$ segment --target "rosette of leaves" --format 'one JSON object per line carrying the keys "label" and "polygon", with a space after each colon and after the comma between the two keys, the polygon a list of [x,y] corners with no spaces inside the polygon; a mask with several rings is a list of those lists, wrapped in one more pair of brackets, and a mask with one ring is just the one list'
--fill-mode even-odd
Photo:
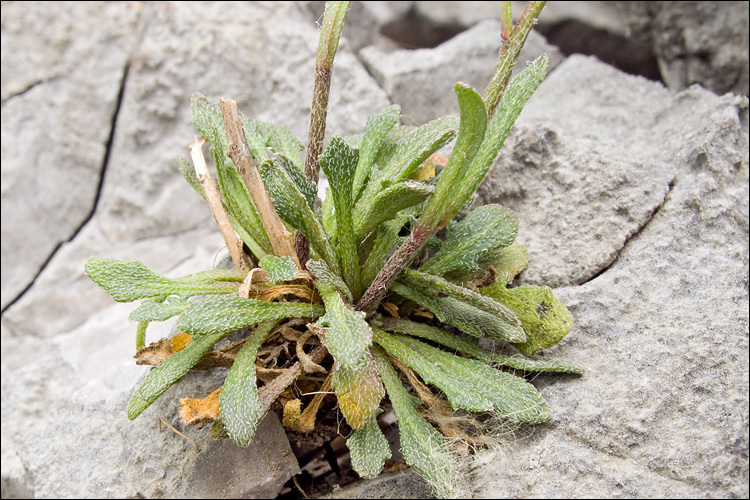
{"label": "rosette of leaves", "polygon": [[[139,263],[96,258],[86,263],[86,273],[120,302],[141,301],[130,317],[138,323],[138,362],[156,365],[133,394],[127,411],[133,420],[190,369],[230,366],[224,385],[204,400],[183,399],[184,423],[214,421],[214,429],[244,447],[252,441],[258,423],[270,409],[283,406],[284,424],[299,433],[314,430],[321,400],[332,392],[351,432],[347,441],[354,469],[366,479],[379,475],[391,451],[376,418],[387,407],[397,416],[404,459],[423,476],[438,497],[457,496],[457,465],[438,417],[448,411],[490,413],[512,422],[535,424],[549,420],[552,412],[523,374],[531,372],[582,372],[576,364],[534,356],[538,351],[558,343],[570,330],[573,317],[546,286],[508,286],[528,264],[527,251],[516,241],[518,217],[500,205],[481,206],[455,221],[491,166],[518,115],[547,72],[548,60],[544,54],[508,84],[509,66],[542,7],[533,2],[518,24],[509,28],[495,77],[484,97],[462,82],[454,85],[460,116],[440,118],[416,128],[399,125],[400,108],[393,105],[368,119],[361,137],[332,137],[318,155],[325,125],[327,87],[316,79],[315,101],[305,161],[300,159],[304,146],[284,127],[241,117],[230,100],[215,106],[199,94],[192,99],[193,123],[201,137],[191,149],[193,162],[178,160],[185,179],[208,201],[231,251],[236,270],[211,270],[176,279],[158,275]],[[330,70],[347,4],[334,2],[326,6],[317,67]],[[144,346],[147,324],[175,317],[179,335]],[[316,373],[315,397],[304,406],[291,385]],[[208,175],[200,146],[207,139],[218,182]],[[318,167],[325,173],[330,185],[322,204],[317,199]],[[436,153],[451,142],[454,146],[447,160]]]}

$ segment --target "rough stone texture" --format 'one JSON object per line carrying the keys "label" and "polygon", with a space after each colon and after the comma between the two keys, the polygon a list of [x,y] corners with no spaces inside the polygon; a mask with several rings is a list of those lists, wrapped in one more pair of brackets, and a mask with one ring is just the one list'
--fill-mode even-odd
{"label": "rough stone texture", "polygon": [[[570,309],[576,322],[573,330],[562,344],[548,351],[550,355],[583,361],[588,372],[582,378],[541,376],[534,380],[556,416],[551,423],[537,428],[530,439],[516,442],[505,454],[479,456],[483,464],[475,474],[477,492],[480,497],[581,497],[596,491],[598,496],[746,497],[748,493],[748,100],[730,94],[720,98],[698,87],[674,94],[646,81],[618,73],[592,59],[571,57],[548,79],[524,114],[524,127],[557,127],[584,151],[592,151],[590,140],[596,138],[599,150],[609,150],[610,157],[599,168],[618,171],[624,180],[634,171],[631,160],[651,156],[655,170],[642,176],[658,179],[667,164],[677,172],[662,204],[633,236],[622,240],[615,263],[581,286],[557,289],[556,294]],[[597,217],[600,227],[616,228],[620,223],[619,200],[630,198],[630,211],[638,200],[619,189],[591,198],[579,188],[587,183],[578,179],[572,189],[559,182],[569,196],[567,211],[543,202],[536,205],[557,228],[571,221],[570,233],[578,233],[573,221],[595,204],[611,200]],[[575,255],[588,262],[590,228],[580,231],[585,242],[577,247],[570,236],[551,230],[545,249],[530,250],[532,266],[540,268],[539,281],[556,277],[555,263]],[[547,141],[543,134],[537,144],[524,144],[531,157],[544,164],[558,164],[555,151],[541,152],[537,146]],[[534,184],[554,190],[546,177],[563,168],[559,165],[550,172],[543,168]],[[531,233],[545,233],[544,217],[536,217]],[[553,242],[570,238],[567,250]],[[640,203],[647,207],[650,201],[645,193]],[[612,119],[602,122],[605,111]]]}
{"label": "rough stone texture", "polygon": [[[586,282],[613,262],[625,242],[643,226],[663,203],[676,174],[676,167],[649,157],[626,155],[591,140],[566,136],[562,130],[543,122],[534,125],[518,126],[503,148],[502,153],[478,191],[475,206],[488,203],[499,203],[511,209],[520,219],[519,238],[533,256],[532,264],[524,276],[525,282],[554,287]],[[571,202],[579,205],[571,211]]]}
{"label": "rough stone texture", "polygon": [[695,83],[699,83],[719,94],[727,92],[748,95],[750,83],[750,56],[747,49],[750,38],[750,9],[747,3],[742,1],[718,2],[659,2],[630,1],[617,3],[632,36],[652,45],[658,58],[663,79],[673,90],[681,90]]}
{"label": "rough stone texture", "polygon": [[4,2],[2,10],[2,77],[0,81],[2,100],[2,239],[2,291],[1,304],[3,309],[30,284],[42,266],[60,243],[69,240],[90,214],[97,191],[112,121],[125,68],[136,39],[137,8],[126,3],[93,2],[75,3],[55,8],[43,3]]}
{"label": "rough stone texture", "polygon": [[[271,411],[259,425],[256,439],[245,449],[228,440],[213,440],[208,431],[180,428],[195,444],[165,428],[158,432],[157,421],[161,416],[170,422],[179,407],[177,402],[185,389],[173,387],[134,423],[126,418],[126,400],[85,405],[66,404],[57,410],[54,422],[42,431],[31,431],[15,439],[25,466],[34,480],[34,498],[274,498],[289,478],[300,471],[279,418]],[[207,379],[204,374],[190,374],[185,377],[187,384],[194,389],[205,388],[204,394],[220,384],[223,378],[215,374]],[[70,438],[71,431],[75,433],[75,439]]]}
{"label": "rough stone texture", "polygon": [[[480,453],[474,461],[470,482],[479,497],[748,497],[748,100],[731,95],[717,96],[697,86],[677,93],[640,78],[631,77],[593,59],[572,56],[551,73],[527,106],[481,196],[510,205],[522,219],[519,241],[529,246],[531,264],[521,281],[552,284],[575,318],[573,333],[548,354],[585,363],[585,376],[539,376],[534,379],[556,416],[550,423],[524,430],[498,451]],[[220,383],[220,371],[212,378],[190,374],[133,423],[124,417],[125,402],[146,368],[131,364],[134,325],[125,319],[133,306],[116,304],[81,273],[86,258],[99,255],[141,261],[158,272],[174,277],[208,268],[222,242],[203,203],[174,171],[174,159],[193,139],[188,103],[192,92],[236,98],[247,114],[285,124],[303,138],[306,133],[316,32],[305,11],[292,4],[146,3],[139,26],[127,36],[138,36],[100,203],[92,220],[56,253],[30,290],[2,315],[2,498],[37,496],[181,496],[218,483],[191,484],[190,475],[202,463],[192,444],[169,431],[156,432],[158,416],[174,423],[179,396],[200,397]],[[483,90],[485,82],[467,80],[477,74],[488,80],[492,67],[489,24],[483,23],[434,50],[400,54],[412,64],[407,68],[383,46],[365,46],[360,53],[384,89],[379,89],[344,43],[335,68],[330,133],[360,133],[367,115],[381,111],[390,100],[402,104],[407,121],[422,112],[424,122],[456,106],[451,84],[462,79]],[[413,470],[359,483],[338,494],[348,497],[426,497],[429,490]],[[16,136],[5,109],[57,81],[53,79],[3,102],[3,151]],[[20,38],[18,61],[32,61],[39,48]],[[182,429],[208,454],[206,430]],[[11,11],[3,4],[3,70],[11,32],[5,30]],[[398,80],[422,86],[399,96],[390,85]],[[3,210],[21,208],[6,196],[6,164],[3,160]],[[29,67],[27,87],[52,70]],[[150,328],[149,342],[169,332]],[[106,97],[115,103],[118,85],[110,86]],[[137,185],[146,186],[146,196],[132,194]],[[207,477],[225,485],[225,478],[205,472]],[[78,134],[95,134],[81,125]],[[426,107],[422,95],[435,97]],[[441,77],[426,80],[428,70]]]}
{"label": "rough stone texture", "polygon": [[[411,125],[421,125],[433,119],[450,114],[458,114],[458,107],[453,88],[457,80],[466,83],[482,94],[489,82],[496,65],[500,46],[500,22],[496,20],[486,20],[434,49],[402,50],[387,52],[377,47],[368,47],[360,51],[359,55],[392,101],[401,105],[402,122]],[[523,61],[531,61],[546,51],[550,57],[550,67],[554,68],[563,58],[557,49],[547,44],[541,36],[532,31],[519,59]]]}
{"label": "rough stone texture", "polygon": [[369,498],[392,499],[425,498],[435,498],[428,486],[420,476],[414,470],[408,469],[402,472],[384,473],[374,479],[358,482],[326,495],[320,498],[338,499],[357,498],[365,499]]}
{"label": "rough stone texture", "polygon": [[[47,181],[69,203],[84,201],[70,195],[84,186],[63,184],[54,176],[58,165],[48,159],[65,159],[64,151],[38,144],[38,153],[27,147],[11,112],[39,92],[50,92],[44,99],[59,98],[57,81],[85,79],[87,96],[80,96],[75,105],[84,105],[87,118],[65,123],[65,109],[56,106],[55,122],[71,127],[69,142],[76,147],[82,138],[101,137],[84,213],[91,212],[114,109],[127,58],[133,52],[108,164],[96,213],[71,242],[62,244],[31,288],[2,315],[2,497],[24,497],[38,489],[37,495],[79,497],[75,484],[54,485],[67,480],[61,475],[30,477],[16,454],[23,454],[29,467],[42,466],[57,469],[71,456],[42,453],[43,448],[26,446],[46,433],[60,417],[49,410],[72,398],[84,405],[71,411],[76,419],[101,421],[107,413],[90,405],[116,405],[130,396],[144,368],[132,365],[134,324],[126,319],[132,305],[112,305],[112,299],[83,274],[84,261],[95,255],[142,262],[157,272],[176,277],[209,268],[216,252],[224,245],[204,201],[185,183],[176,169],[176,156],[185,155],[196,133],[190,122],[190,96],[199,91],[215,102],[219,96],[236,98],[241,110],[255,118],[280,123],[306,138],[318,33],[296,4],[181,2],[175,3],[109,4],[105,7],[41,3],[22,6],[43,11],[39,18],[60,17],[64,34],[78,33],[73,14],[79,13],[84,35],[76,34],[74,46],[91,44],[90,54],[109,54],[106,62],[88,61],[82,67],[95,75],[80,74],[62,64],[47,84],[43,67],[36,69],[43,81],[26,92],[3,101],[3,295],[13,285],[4,267],[14,259],[38,273],[42,261],[34,260],[24,233],[6,234],[6,215],[33,221],[43,212],[46,220],[64,214],[66,205],[60,202],[51,210],[23,203],[10,188],[14,173],[6,159],[6,150],[46,159],[37,166],[35,182],[41,186]],[[343,45],[334,72],[328,135],[362,133],[367,115],[379,112],[390,104],[384,93]],[[3,83],[7,77],[5,52],[15,55],[7,61],[20,69],[44,50],[28,40],[24,10],[3,4]],[[105,484],[110,496],[128,496],[147,487],[136,484],[151,477],[140,472],[126,483],[100,469],[102,477],[91,477],[88,485]],[[98,36],[96,27],[85,28],[85,12],[96,12],[98,25],[104,32],[115,18],[128,37]],[[87,427],[69,421],[55,451],[63,450],[63,441],[80,442]],[[172,459],[145,438],[139,441],[142,453]],[[93,115],[103,103],[90,104],[92,98],[111,105],[102,120]],[[119,70],[113,84],[105,77],[121,53]],[[129,430],[143,426],[141,420],[120,428],[126,442]],[[133,10],[130,15],[112,13],[110,4]],[[18,450],[13,439],[22,433],[29,437]],[[164,494],[154,489],[150,496],[179,494],[165,486]],[[149,330],[148,342],[164,336],[156,330]],[[281,485],[288,479],[289,469],[279,469]],[[67,215],[74,228],[84,220]],[[8,92],[24,92],[21,83]],[[170,419],[176,414],[171,410],[160,416]],[[48,244],[48,253],[60,241]],[[69,171],[80,167],[64,164]],[[112,419],[123,416],[113,410]]]}
{"label": "rough stone texture", "polygon": [[[569,1],[564,3],[558,2],[551,2],[545,5],[543,12],[538,21],[541,29],[546,25],[556,24],[568,20],[577,20],[583,24],[617,33],[623,33],[625,28],[620,17],[611,2],[599,1]],[[436,24],[456,24],[465,28],[470,27],[486,19],[500,19],[501,12],[499,3],[476,1],[455,2],[449,1],[414,1],[414,8],[420,15],[432,21]],[[513,18],[518,19],[526,7],[527,2],[515,0],[512,4]]]}

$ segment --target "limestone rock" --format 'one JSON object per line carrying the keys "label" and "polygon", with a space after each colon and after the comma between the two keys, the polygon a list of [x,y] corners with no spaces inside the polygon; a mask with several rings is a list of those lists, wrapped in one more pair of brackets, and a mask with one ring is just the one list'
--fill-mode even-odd
{"label": "limestone rock", "polygon": [[[178,395],[191,390],[196,391],[195,397],[201,397],[199,386],[209,392],[222,377],[208,377],[200,373],[186,375],[186,384],[171,389],[136,421],[130,422],[126,416],[125,401],[83,405],[67,404],[57,410],[54,422],[42,431],[31,431],[18,437],[15,442],[26,468],[34,479],[34,494],[36,498],[121,498],[125,497],[166,498],[273,498],[278,494],[286,481],[300,471],[284,430],[275,414],[270,412],[259,425],[255,440],[245,449],[228,440],[213,440],[207,429],[181,428],[175,420]],[[190,439],[183,438],[164,427],[158,432],[158,418],[165,418]],[[70,437],[71,429],[77,434],[76,439]]]}
{"label": "limestone rock", "polygon": [[[634,195],[604,186],[600,194],[577,198],[577,191],[602,175],[625,179],[639,171],[633,160],[649,157],[651,168],[638,174],[641,187],[671,179],[661,204],[617,250],[617,260],[581,285],[557,289],[556,294],[571,310],[575,323],[570,335],[547,354],[584,362],[587,372],[582,378],[541,376],[534,379],[555,415],[550,423],[536,428],[530,439],[517,441],[504,453],[480,455],[476,486],[479,497],[500,497],[595,496],[747,497],[748,403],[748,100],[730,95],[720,97],[696,87],[674,95],[644,80],[619,73],[592,59],[572,56],[546,81],[525,112],[519,137],[536,137],[524,127],[542,131],[535,142],[518,139],[526,161],[528,203],[518,214],[541,211],[527,231],[549,239],[544,250],[530,251],[531,270],[538,265],[538,281],[555,281],[556,266],[579,259],[585,263],[597,232],[573,220],[604,201],[594,218],[601,234],[619,225],[621,200],[628,200],[627,214],[638,207],[647,211],[651,199],[642,187]],[[552,123],[573,142],[580,141],[582,158],[575,162],[580,178],[569,185],[558,170],[566,167],[552,154],[543,153]],[[512,159],[500,162],[496,182],[517,176],[501,169],[521,167]],[[598,160],[605,149],[610,157],[586,176],[587,162]],[[547,201],[557,193],[570,195],[565,209]]]}
{"label": "limestone rock", "polygon": [[[533,378],[555,415],[550,423],[521,430],[500,448],[480,453],[471,464],[469,481],[479,497],[748,496],[748,100],[734,95],[717,96],[699,86],[676,92],[644,79],[628,76],[592,58],[572,56],[552,71],[525,109],[480,194],[483,200],[509,204],[521,218],[519,242],[528,246],[532,263],[520,281],[549,284],[574,315],[574,331],[546,355],[581,361],[588,371],[583,377],[551,375]],[[100,203],[91,221],[57,251],[32,287],[2,315],[2,498],[36,495],[40,497],[223,495],[215,490],[228,479],[199,468],[202,460],[192,444],[170,431],[156,432],[158,416],[174,423],[179,396],[200,397],[220,384],[222,375],[189,374],[134,422],[126,421],[124,404],[146,368],[132,365],[133,324],[125,319],[133,306],[116,304],[82,274],[85,260],[95,255],[142,261],[157,272],[175,277],[208,268],[222,242],[202,201],[178,176],[173,159],[193,140],[188,98],[197,90],[212,99],[234,97],[247,115],[287,125],[303,139],[306,133],[317,32],[296,4],[190,2],[146,4],[137,30],[140,37],[127,78]],[[366,116],[380,111],[391,101],[402,105],[406,121],[422,122],[456,110],[452,84],[463,79],[482,91],[493,68],[499,40],[496,21],[487,21],[430,51],[405,52],[367,46],[359,52],[381,89],[344,45],[334,71],[330,134],[361,133]],[[25,72],[3,103],[3,212],[20,213],[22,204],[6,195],[6,149],[10,143],[23,144],[13,111],[44,100],[42,94],[67,76],[51,78],[55,64]],[[389,487],[389,497],[427,496],[425,483],[412,471],[379,478],[344,491],[346,496],[372,496]],[[296,469],[289,459],[277,478],[261,471],[254,474],[279,486]],[[207,430],[181,429],[209,456]],[[276,494],[258,484],[227,491],[224,495]],[[104,85],[93,93],[114,104],[119,85]],[[79,134],[101,138],[101,124],[92,120],[90,129],[77,124]],[[249,462],[244,450],[222,450],[220,456]],[[13,10],[3,3],[3,44]],[[116,57],[127,42],[103,44]],[[272,439],[260,454],[286,444]],[[133,4],[108,4],[110,9],[131,9]],[[149,329],[149,342],[165,334]]]}
{"label": "limestone rock", "polygon": [[658,59],[663,79],[669,87],[675,90],[682,90],[697,82],[719,94],[730,92],[747,96],[750,83],[750,58],[747,47],[750,40],[750,11],[747,2],[736,1],[716,3],[696,2],[654,2],[635,1],[631,2],[617,2],[630,33],[633,37],[652,45]]}
{"label": "limestone rock", "polygon": [[135,27],[138,19],[138,10],[133,4],[98,2],[54,6],[46,3],[6,2],[2,10],[2,191],[2,305],[3,309],[25,289],[58,246],[72,237],[93,211],[125,68],[136,39]]}
{"label": "limestone rock", "polygon": [[[434,49],[402,50],[387,52],[379,48],[369,47],[360,51],[360,57],[394,104],[402,105],[402,123],[409,125],[421,125],[433,119],[450,114],[458,115],[458,107],[453,88],[458,80],[473,86],[481,95],[489,82],[495,68],[500,47],[500,22],[496,20],[486,20]],[[559,51],[545,42],[544,38],[532,31],[521,53],[516,71],[525,68],[524,61],[532,61],[545,52],[550,55],[550,69],[554,68],[563,58]]]}

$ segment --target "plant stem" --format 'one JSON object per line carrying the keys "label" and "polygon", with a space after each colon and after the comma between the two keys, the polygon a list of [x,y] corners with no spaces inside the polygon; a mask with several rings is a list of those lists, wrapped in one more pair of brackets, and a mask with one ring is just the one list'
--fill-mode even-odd
{"label": "plant stem", "polygon": [[331,77],[334,58],[337,51],[341,30],[350,2],[326,2],[326,6],[323,23],[321,29],[316,59],[314,87],[307,147],[305,161],[305,175],[317,185],[320,170],[319,157],[321,153],[325,134],[328,102],[329,98]]}
{"label": "plant stem", "polygon": [[407,239],[396,251],[386,263],[360,299],[356,306],[356,310],[368,313],[376,308],[392,283],[413,258],[421,249],[434,232],[424,232],[419,226],[415,228]]}
{"label": "plant stem", "polygon": [[275,255],[280,257],[291,256],[300,270],[301,269],[299,260],[291,239],[291,235],[286,229],[275,209],[262,181],[257,167],[251,155],[235,100],[220,99],[221,109],[225,125],[228,144],[228,155],[236,165],[246,185],[256,207],[273,249]]}
{"label": "plant stem", "polygon": [[514,67],[526,40],[547,1],[530,1],[519,20],[509,33],[509,28],[512,24],[510,2],[503,2],[502,13],[502,45],[500,57],[492,79],[485,92],[484,100],[488,113],[488,118],[492,116],[503,95],[508,84]]}
{"label": "plant stem", "polygon": [[[342,27],[350,2],[340,2],[326,2],[323,25],[320,34],[316,60],[314,85],[308,139],[305,158],[304,170],[307,177],[317,186],[320,168],[319,157],[322,151],[326,125],[327,111],[333,62],[337,50]],[[309,243],[301,233],[297,232],[294,244],[300,262],[304,266],[309,257]]]}
{"label": "plant stem", "polygon": [[207,139],[201,135],[190,147],[192,160],[198,180],[222,236],[226,244],[231,257],[236,269],[240,270],[249,271],[251,267],[249,262],[242,248],[242,244],[231,225],[221,202],[221,196],[210,175],[202,150],[202,145]]}

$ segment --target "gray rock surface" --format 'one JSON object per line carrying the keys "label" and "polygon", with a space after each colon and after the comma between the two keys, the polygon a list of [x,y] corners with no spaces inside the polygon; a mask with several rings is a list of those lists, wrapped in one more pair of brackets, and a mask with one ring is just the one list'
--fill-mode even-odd
{"label": "gray rock surface", "polygon": [[[34,498],[274,498],[288,479],[300,471],[283,427],[275,413],[269,413],[259,425],[256,438],[246,449],[238,446],[230,440],[213,440],[207,429],[181,428],[174,417],[179,409],[178,399],[185,396],[186,386],[195,391],[194,397],[201,397],[221,384],[226,373],[217,370],[210,378],[201,373],[187,374],[181,387],[173,387],[134,423],[126,418],[126,399],[84,405],[67,403],[56,409],[54,421],[42,431],[34,430],[16,437],[17,448],[22,449],[22,462],[34,480]],[[159,417],[173,423],[188,439],[174,433],[165,426],[158,430]]]}
{"label": "gray rock surface", "polygon": [[[242,111],[256,118],[281,123],[305,138],[311,98],[317,31],[295,4],[181,2],[126,5],[133,15],[111,13],[112,4],[74,7],[62,4],[3,5],[3,80],[35,59],[39,50],[23,28],[36,18],[23,13],[38,8],[40,18],[61,19],[59,29],[72,43],[50,46],[73,61],[57,70],[38,68],[34,81],[8,84],[8,100],[3,102],[3,305],[7,290],[24,288],[56,245],[62,244],[30,289],[2,315],[2,496],[27,496],[31,490],[42,496],[78,496],[74,482],[62,487],[64,464],[72,461],[64,442],[87,438],[70,434],[87,430],[72,421],[102,420],[110,409],[129,397],[145,368],[133,366],[134,324],[126,318],[133,306],[116,304],[83,274],[84,263],[92,256],[106,256],[128,261],[139,260],[157,272],[175,277],[207,269],[224,244],[202,199],[184,182],[176,167],[176,156],[186,155],[195,135],[190,119],[190,96],[199,91],[214,101],[220,96],[236,98]],[[81,138],[102,137],[91,171],[79,181],[91,182],[89,187],[59,180],[58,167],[77,172],[85,164],[79,155],[74,164],[52,162],[66,155],[54,146],[35,144],[39,151],[27,147],[19,123],[35,123],[35,107],[21,104],[45,90],[42,103],[59,97],[57,81],[86,79],[80,91],[89,93],[66,105],[88,105],[74,122],[65,122],[67,108],[57,106],[52,127],[39,126],[38,134],[69,133],[68,146],[78,146]],[[362,133],[366,117],[390,105],[385,95],[343,44],[334,74],[328,135]],[[35,166],[34,185],[48,185],[69,204],[86,202],[84,214],[91,213],[102,170],[103,148],[111,131],[112,115],[131,52],[129,69],[105,176],[94,216],[69,243],[72,231],[59,236],[40,230],[32,238],[24,231],[6,233],[6,216],[25,221],[41,219],[62,226],[54,217],[63,216],[74,229],[84,221],[65,214],[67,205],[49,194],[38,203],[27,203],[28,193],[12,183],[23,158],[38,156],[44,160]],[[104,464],[85,487],[103,486],[110,496],[126,496],[145,490],[149,475],[137,474],[126,482],[105,473]],[[66,432],[55,431],[61,442],[46,448],[29,446],[62,418],[54,412],[72,397],[80,405],[69,411]],[[75,53],[110,55],[104,62],[88,61],[77,71],[75,58],[63,49],[72,45],[92,46]],[[15,261],[30,268],[29,279],[16,285],[6,267]],[[28,474],[18,455],[23,454],[27,467],[51,467],[60,474]],[[173,485],[151,490],[150,496],[172,496],[182,494]],[[91,100],[107,98],[111,107],[101,118]],[[139,446],[168,464],[171,455],[156,453],[144,437]],[[35,258],[30,245],[40,240],[48,250],[42,260]],[[276,467],[278,487],[289,478],[290,470]],[[142,422],[120,426],[124,441]],[[163,337],[166,332],[148,331],[148,342]],[[21,433],[28,436],[17,449],[13,439]],[[108,19],[120,19],[115,30],[106,23]],[[86,188],[91,196],[70,196]],[[111,419],[122,418],[122,413],[111,411]],[[192,383],[186,382],[182,389],[189,393]],[[171,409],[163,418],[175,417]],[[52,209],[41,203],[57,203]]]}
{"label": "gray rock surface", "polygon": [[[541,376],[534,380],[555,413],[552,423],[535,429],[532,438],[515,442],[505,454],[479,456],[485,462],[475,474],[478,497],[581,497],[595,490],[599,496],[694,497],[699,496],[746,497],[748,493],[748,142],[747,99],[730,95],[719,97],[696,87],[674,95],[655,84],[618,73],[592,59],[571,56],[548,79],[524,114],[523,127],[547,130],[535,144],[523,144],[520,149],[551,171],[526,164],[540,175],[532,185],[539,185],[518,215],[537,209],[547,215],[529,218],[526,231],[549,237],[543,249],[530,250],[531,265],[527,274],[532,281],[556,281],[556,266],[576,255],[584,268],[598,242],[588,238],[611,231],[621,232],[615,262],[603,269],[590,268],[590,278],[581,285],[556,289],[556,295],[570,308],[576,324],[565,342],[549,350],[549,355],[581,360],[588,371],[581,379]],[[570,139],[569,147],[596,160],[603,149],[611,156],[596,170],[614,178],[631,179],[641,158],[652,158],[632,193],[621,185],[598,193],[580,191],[589,181],[568,179],[555,151],[544,151],[549,128],[559,126]],[[647,211],[651,201],[645,186],[663,185],[662,201],[633,234],[617,226],[638,206]],[[520,142],[509,149],[510,163],[500,162],[496,177],[507,177],[507,169],[519,168],[513,157]],[[567,210],[545,200],[540,193],[567,193]],[[602,202],[591,226],[575,218]],[[604,183],[595,172],[588,172],[594,183]],[[601,123],[604,111],[617,119]],[[621,200],[628,200],[627,213],[619,210]],[[548,179],[563,176],[554,188]],[[525,138],[530,134],[521,128],[515,133]],[[629,114],[611,112],[627,109]]]}
{"label": "gray rock surface", "polygon": [[[522,219],[518,241],[528,246],[531,262],[522,282],[551,284],[575,317],[573,332],[547,355],[581,361],[588,370],[584,376],[539,376],[534,379],[554,413],[552,422],[519,431],[468,464],[473,492],[480,497],[748,497],[748,100],[729,94],[720,97],[698,86],[679,92],[620,72],[592,58],[570,57],[553,70],[527,106],[480,193],[482,200],[508,204]],[[168,430],[157,432],[159,416],[174,424],[180,396],[201,397],[221,382],[220,370],[212,377],[190,374],[133,423],[125,418],[125,402],[147,368],[132,364],[134,324],[126,319],[133,306],[115,303],[83,275],[83,264],[92,255],[139,261],[170,277],[207,269],[223,244],[206,207],[177,174],[174,159],[193,139],[188,99],[196,90],[211,98],[234,97],[248,115],[285,124],[301,137],[306,135],[316,34],[308,9],[294,4],[144,3],[138,22],[134,4],[113,4],[86,12],[89,18],[115,8],[131,12],[111,35],[72,36],[73,46],[113,56],[91,83],[91,93],[110,106],[108,119],[75,124],[81,137],[99,137],[97,175],[128,54],[133,53],[99,204],[93,217],[71,241],[62,244],[29,290],[2,315],[2,497],[209,496],[228,481],[210,457],[251,462],[241,449],[219,450],[229,442],[208,444],[207,430],[182,429],[202,450]],[[452,84],[462,79],[483,90],[494,64],[497,43],[495,21],[485,21],[432,51],[395,51],[375,40],[377,23],[389,18],[381,11],[367,41],[344,41],[335,67],[329,133],[361,133],[367,115],[379,112],[391,101],[402,105],[406,122],[428,120],[456,107]],[[33,220],[39,210],[10,197],[5,184],[16,175],[5,159],[29,156],[15,125],[31,118],[34,103],[57,95],[55,82],[82,77],[64,65],[79,52],[55,49],[64,56],[41,68],[34,65],[39,49],[12,26],[14,11],[3,4],[3,207]],[[334,494],[338,497],[423,497],[429,493],[419,476],[410,471],[361,482]],[[24,261],[22,240],[8,242],[3,232],[3,262]],[[275,495],[256,483],[247,490],[238,484],[223,496]],[[279,487],[297,469],[288,456],[271,488]],[[286,444],[275,427],[260,454]],[[148,331],[148,342],[169,334],[169,325]],[[51,249],[69,236],[39,235]],[[19,69],[6,94],[6,64]],[[53,165],[40,161],[38,183]],[[12,285],[3,267],[3,294]],[[272,477],[272,470],[254,472],[256,479]],[[43,147],[45,155],[65,155],[55,148]],[[362,42],[361,62],[351,53]],[[112,29],[97,16],[102,33]],[[31,4],[54,10],[58,4]]]}
{"label": "gray rock surface", "polygon": [[[387,51],[377,47],[368,47],[360,50],[360,56],[369,70],[393,102],[401,105],[403,123],[411,125],[421,125],[433,119],[450,114],[458,114],[458,107],[453,88],[456,81],[462,81],[483,93],[490,80],[496,65],[500,46],[500,20],[486,20],[434,49],[402,50]],[[555,47],[548,45],[543,37],[532,31],[529,36],[520,56],[521,61],[531,61],[546,51],[550,57],[550,67],[554,68],[564,57]]]}
{"label": "gray rock surface", "polygon": [[0,93],[2,97],[2,222],[2,289],[1,304],[3,309],[29,285],[58,245],[70,239],[90,214],[98,189],[110,132],[127,61],[135,44],[138,9],[127,3],[89,2],[53,9],[43,3],[4,2],[2,10],[2,76],[0,80]]}
{"label": "gray rock surface", "polygon": [[750,41],[750,8],[745,1],[732,1],[716,3],[700,2],[629,1],[616,3],[622,13],[630,35],[651,45],[658,59],[663,80],[672,89],[681,90],[696,82],[720,94],[727,92],[748,95],[750,84],[750,55],[747,48]]}

